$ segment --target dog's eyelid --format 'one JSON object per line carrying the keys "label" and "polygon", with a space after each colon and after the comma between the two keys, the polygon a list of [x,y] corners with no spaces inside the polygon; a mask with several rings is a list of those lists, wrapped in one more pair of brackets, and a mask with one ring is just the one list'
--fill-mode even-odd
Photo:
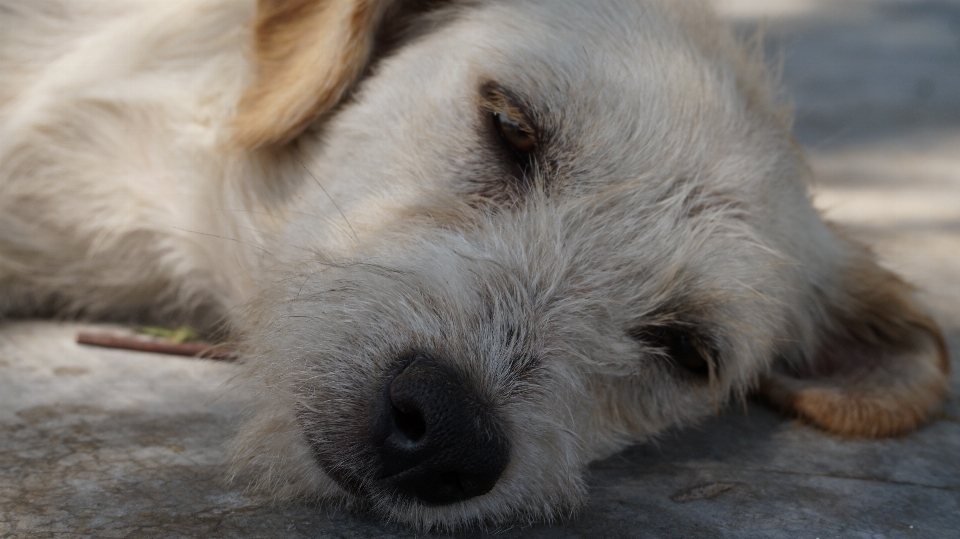
{"label": "dog's eyelid", "polygon": [[511,117],[505,113],[500,111],[492,113],[492,118],[498,133],[507,145],[515,152],[525,156],[530,154],[536,149],[537,143],[537,136],[529,126]]}
{"label": "dog's eyelid", "polygon": [[487,113],[498,136],[507,147],[521,160],[526,159],[538,148],[540,136],[529,114],[523,104],[523,100],[518,98],[514,93],[504,89],[496,83],[488,82],[481,86],[480,95],[480,102],[481,110]]}
{"label": "dog's eyelid", "polygon": [[718,353],[712,339],[701,331],[687,324],[672,324],[668,325],[651,325],[635,328],[628,331],[630,337],[642,344],[662,351],[665,358],[669,358],[672,364],[686,373],[701,379],[712,378],[718,369]]}
{"label": "dog's eyelid", "polygon": [[526,108],[525,104],[527,100],[520,97],[520,94],[506,88],[495,82],[487,82],[480,86],[480,97],[483,105],[489,110],[503,110],[526,119]]}

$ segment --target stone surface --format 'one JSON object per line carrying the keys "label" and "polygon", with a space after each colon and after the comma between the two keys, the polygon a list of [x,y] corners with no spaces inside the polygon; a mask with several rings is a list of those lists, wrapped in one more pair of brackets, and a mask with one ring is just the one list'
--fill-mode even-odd
{"label": "stone surface", "polygon": [[[657,444],[636,447],[592,467],[590,504],[575,518],[555,524],[502,530],[499,537],[931,537],[960,537],[960,188],[960,2],[940,0],[722,0],[723,11],[745,32],[765,17],[771,50],[782,50],[784,82],[796,101],[798,138],[809,148],[817,178],[817,203],[832,218],[875,247],[885,262],[925,289],[924,299],[945,328],[953,355],[953,395],[939,420],[902,440],[862,441],[839,439],[780,417],[758,403],[726,412],[696,428],[669,433]],[[412,533],[365,516],[297,505],[278,506],[225,482],[224,444],[243,404],[240,396],[222,392],[235,367],[226,363],[79,347],[72,342],[79,325],[27,321],[0,325],[0,537],[121,537],[302,538],[417,537]]]}

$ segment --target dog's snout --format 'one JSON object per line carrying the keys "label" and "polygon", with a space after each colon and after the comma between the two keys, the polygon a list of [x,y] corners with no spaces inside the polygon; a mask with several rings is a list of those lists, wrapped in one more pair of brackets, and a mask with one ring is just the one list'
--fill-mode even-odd
{"label": "dog's snout", "polygon": [[451,369],[427,354],[417,353],[400,373],[385,383],[373,422],[373,440],[376,447],[381,480],[386,487],[403,496],[411,496],[428,505],[444,505],[472,498],[489,492],[495,485],[509,460],[509,447],[494,414],[471,387]]}

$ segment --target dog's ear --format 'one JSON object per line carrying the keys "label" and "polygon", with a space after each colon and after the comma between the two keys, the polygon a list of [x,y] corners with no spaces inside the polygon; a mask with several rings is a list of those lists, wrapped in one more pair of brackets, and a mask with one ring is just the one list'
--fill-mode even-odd
{"label": "dog's ear", "polygon": [[397,0],[258,0],[254,36],[255,79],[241,99],[234,123],[233,141],[236,146],[248,149],[278,146],[294,138],[311,122],[336,105],[365,71],[374,51],[377,31],[387,12]]}
{"label": "dog's ear", "polygon": [[945,343],[936,322],[917,308],[912,299],[912,288],[892,273],[878,266],[869,251],[857,251],[835,285],[819,292],[821,296],[819,327],[812,331],[802,358],[788,369],[776,368],[762,380],[761,391],[770,401],[782,409],[831,432],[851,436],[877,437],[898,435],[914,429],[926,422],[940,407],[947,393],[950,365]]}

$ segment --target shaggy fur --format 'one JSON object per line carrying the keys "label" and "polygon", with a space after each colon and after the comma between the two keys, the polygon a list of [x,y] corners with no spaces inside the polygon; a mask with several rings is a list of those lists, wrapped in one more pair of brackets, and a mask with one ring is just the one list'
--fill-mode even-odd
{"label": "shaggy fur", "polygon": [[[879,437],[907,432],[927,420],[944,399],[949,364],[939,328],[912,302],[910,286],[877,265],[870,253],[823,223],[808,199],[809,173],[771,79],[751,49],[737,42],[703,3],[656,0],[443,1],[359,0],[41,0],[1,0],[0,25],[0,314],[175,320],[230,332],[244,340],[245,388],[261,398],[256,412],[234,443],[234,462],[279,496],[301,495],[360,503],[386,517],[428,529],[547,519],[571,512],[583,502],[586,464],[675,425],[689,424],[757,388],[772,402],[832,433]],[[368,425],[373,398],[402,355],[426,349],[465,379],[501,422],[510,446],[509,464],[490,493],[450,505],[428,506],[380,488],[369,463]],[[699,373],[676,356],[678,334],[705,361]],[[525,144],[514,147],[493,118],[515,124]]]}

